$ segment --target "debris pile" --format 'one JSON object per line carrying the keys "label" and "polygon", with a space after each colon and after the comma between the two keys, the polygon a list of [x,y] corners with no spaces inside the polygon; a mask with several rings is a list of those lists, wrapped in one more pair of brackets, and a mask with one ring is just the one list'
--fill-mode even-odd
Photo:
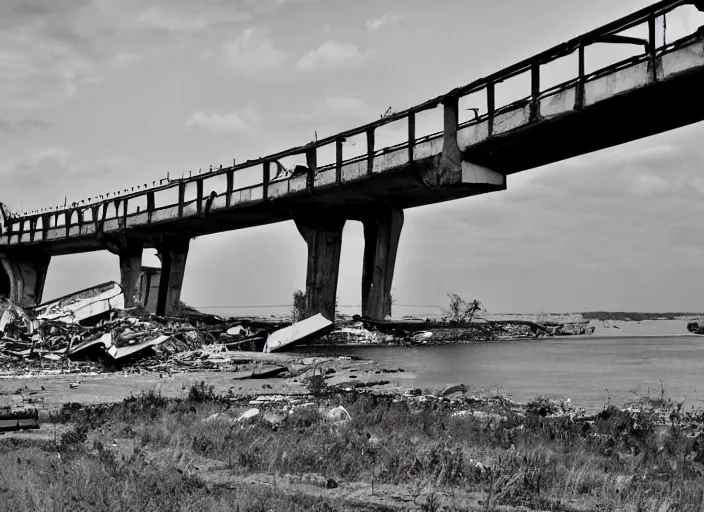
{"label": "debris pile", "polygon": [[233,351],[269,352],[281,350],[329,330],[333,324],[319,314],[291,325],[284,325],[252,321],[246,322],[227,321],[212,315],[200,315],[192,309],[182,318],[167,318],[149,314],[137,308],[125,309],[123,293],[119,283],[109,282],[59,298],[26,311],[6,300],[0,298],[0,371],[63,368],[69,361],[89,361],[95,363],[90,369],[112,369],[133,366],[147,370],[174,371],[181,369],[200,370],[213,368],[232,359],[221,354]]}
{"label": "debris pile", "polygon": [[687,324],[687,328],[689,332],[694,333],[692,334],[704,335],[704,324],[700,324],[697,322],[691,322]]}

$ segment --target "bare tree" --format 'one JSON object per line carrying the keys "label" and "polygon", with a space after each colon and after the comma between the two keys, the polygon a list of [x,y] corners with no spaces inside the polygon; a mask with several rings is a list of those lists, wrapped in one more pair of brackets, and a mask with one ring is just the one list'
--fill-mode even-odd
{"label": "bare tree", "polygon": [[443,312],[450,321],[459,324],[470,323],[477,314],[483,314],[486,312],[482,303],[475,299],[475,300],[468,302],[463,299],[457,294],[447,294],[450,300],[448,309],[443,309]]}

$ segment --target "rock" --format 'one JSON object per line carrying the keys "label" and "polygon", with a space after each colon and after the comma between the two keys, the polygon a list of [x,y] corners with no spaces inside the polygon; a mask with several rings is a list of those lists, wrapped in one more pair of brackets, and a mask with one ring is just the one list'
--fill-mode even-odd
{"label": "rock", "polygon": [[450,386],[443,391],[440,396],[445,397],[456,394],[464,394],[468,391],[466,385],[462,384],[458,384]]}
{"label": "rock", "polygon": [[232,336],[238,336],[243,334],[243,328],[240,324],[236,326],[230,327],[231,328],[227,329],[226,334]]}
{"label": "rock", "polygon": [[238,419],[237,421],[245,421],[253,418],[259,415],[261,411],[257,408],[252,408],[242,413],[242,414]]}
{"label": "rock", "polygon": [[274,425],[280,423],[285,419],[285,415],[282,413],[278,413],[274,411],[266,411],[262,416],[263,420],[269,423]]}
{"label": "rock", "polygon": [[502,421],[506,421],[507,417],[494,413],[488,413],[481,411],[472,411],[472,415],[476,420],[487,423],[494,421],[494,422],[498,423]]}
{"label": "rock", "polygon": [[338,406],[331,409],[325,413],[325,417],[329,420],[336,422],[343,422],[350,421],[351,417],[346,409],[342,406]]}

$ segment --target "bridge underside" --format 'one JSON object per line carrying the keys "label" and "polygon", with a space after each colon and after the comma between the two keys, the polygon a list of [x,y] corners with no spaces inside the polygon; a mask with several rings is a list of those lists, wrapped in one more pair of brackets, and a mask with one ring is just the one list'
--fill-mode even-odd
{"label": "bridge underside", "polygon": [[[308,247],[307,307],[333,319],[343,224],[349,219],[364,223],[365,245],[362,291],[363,313],[380,319],[390,312],[390,289],[405,209],[506,189],[507,175],[600,150],[704,120],[704,102],[701,98],[704,81],[704,30],[657,50],[653,15],[646,20],[651,34],[645,54],[590,74],[584,74],[584,39],[565,44],[580,55],[580,73],[576,79],[540,92],[540,66],[556,57],[549,52],[517,67],[531,73],[531,97],[496,110],[494,103],[495,85],[516,75],[516,69],[485,79],[487,113],[470,122],[458,124],[458,97],[477,91],[473,84],[403,113],[391,116],[399,119],[408,116],[408,143],[374,151],[374,129],[384,120],[335,136],[336,158],[334,165],[317,167],[317,149],[332,140],[326,140],[235,167],[174,182],[146,191],[26,218],[11,219],[10,228],[2,232],[3,211],[0,206],[0,257],[7,279],[0,274],[0,295],[6,292],[21,303],[29,305],[39,300],[50,256],[107,249],[118,255],[128,305],[140,296],[136,288],[142,251],[144,247],[156,248],[163,262],[157,311],[162,314],[177,314],[190,238],[284,221],[293,220]],[[441,105],[443,109],[443,132],[419,138],[415,137],[415,113]],[[297,176],[270,179],[270,169],[279,157],[305,153],[307,165]],[[367,156],[344,161],[341,144],[347,137],[366,133]],[[234,187],[235,173],[247,169],[262,173],[258,184]],[[591,44],[617,39],[614,29],[605,30],[603,37],[591,35]],[[168,193],[176,193],[177,199],[162,200]]]}
{"label": "bridge underside", "polygon": [[604,149],[695,123],[704,119],[704,69],[700,68],[645,87],[635,89],[627,93],[602,100],[589,107],[537,122],[503,135],[496,136],[468,148],[463,152],[463,159],[486,166],[507,175]]}
{"label": "bridge underside", "polygon": [[[431,172],[436,165],[437,158],[404,165],[394,170],[366,180],[360,180],[312,193],[304,192],[229,209],[215,210],[207,214],[182,218],[175,222],[165,222],[125,229],[123,233],[134,239],[143,241],[144,247],[155,248],[162,237],[176,236],[190,238],[292,220],[311,211],[320,212],[333,212],[337,216],[352,220],[363,221],[370,209],[382,204],[388,204],[400,209],[404,209],[497,191],[506,189],[504,184],[480,183],[460,183],[440,188],[427,188],[420,179],[420,174]],[[98,236],[75,236],[64,240],[54,240],[49,243],[34,243],[34,247],[43,247],[51,256],[105,250],[105,245]],[[497,176],[496,183],[504,180]]]}

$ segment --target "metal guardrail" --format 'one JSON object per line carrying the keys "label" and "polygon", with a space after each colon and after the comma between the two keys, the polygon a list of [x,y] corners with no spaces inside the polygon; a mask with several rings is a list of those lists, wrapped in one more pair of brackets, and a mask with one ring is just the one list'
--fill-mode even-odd
{"label": "metal guardrail", "polygon": [[[195,201],[185,199],[187,186],[195,182],[197,189],[196,200],[199,213],[208,196],[203,197],[203,181],[214,176],[226,175],[227,190],[215,197],[226,196],[226,205],[230,206],[232,192],[252,190],[262,187],[262,199],[267,199],[269,185],[281,181],[271,179],[271,167],[281,159],[292,156],[306,155],[306,190],[315,189],[315,178],[319,173],[335,169],[335,183],[341,184],[342,166],[367,160],[367,174],[371,175],[375,157],[389,151],[408,148],[409,162],[413,162],[413,149],[418,143],[443,136],[445,131],[416,138],[415,117],[418,113],[444,105],[445,129],[453,127],[448,122],[448,113],[455,121],[454,130],[488,120],[488,137],[493,136],[493,120],[499,113],[530,104],[530,119],[539,118],[539,100],[577,85],[575,110],[583,107],[585,83],[627,65],[651,59],[655,60],[658,55],[675,47],[677,42],[657,47],[655,31],[656,19],[683,5],[693,5],[704,11],[704,0],[664,0],[558,45],[488,76],[398,113],[394,113],[373,122],[315,141],[258,159],[196,175],[170,181],[167,185],[155,186],[150,189],[104,197],[86,204],[85,201],[28,215],[7,218],[9,225],[19,226],[20,230],[12,229],[12,233],[21,235],[29,231],[33,241],[35,231],[64,226],[68,227],[82,224],[85,212],[90,211],[91,219],[97,219],[102,210],[102,219],[124,218],[141,213],[139,209],[128,214],[127,206],[130,199],[146,196],[146,212],[179,205],[179,217],[185,205]],[[587,74],[585,70],[585,48],[600,43],[644,45],[643,54]],[[575,78],[542,91],[540,87],[540,68],[544,65],[578,51],[578,68]],[[531,73],[531,90],[529,96],[497,109],[495,102],[495,85],[526,72]],[[407,120],[408,136],[406,141],[391,147],[375,149],[375,129],[403,119]],[[459,98],[481,91],[486,91],[486,113],[464,123],[457,123]],[[343,159],[343,144],[348,138],[366,133],[367,153],[348,160]],[[261,166],[262,178],[260,183],[237,189],[233,188],[236,172]],[[178,202],[167,206],[155,206],[155,194],[168,189],[178,189]],[[324,166],[317,166],[318,148],[335,143],[335,162]],[[644,23],[648,24],[648,39],[639,39],[618,34]],[[115,205],[116,216],[106,218],[104,214],[111,205]],[[75,215],[78,222],[71,222]]]}

